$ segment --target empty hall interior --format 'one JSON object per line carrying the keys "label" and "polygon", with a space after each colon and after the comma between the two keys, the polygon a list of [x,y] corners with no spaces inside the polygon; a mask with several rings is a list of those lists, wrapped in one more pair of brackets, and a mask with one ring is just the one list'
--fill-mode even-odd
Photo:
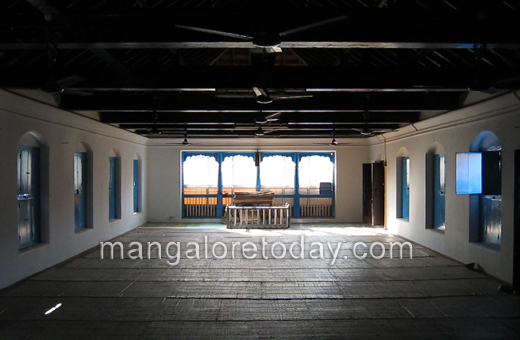
{"label": "empty hall interior", "polygon": [[[0,3],[0,339],[97,338],[153,339],[164,338],[265,338],[516,339],[520,331],[520,132],[520,1],[444,0],[402,2],[397,0],[261,1],[217,0],[166,1],[162,0],[66,1],[62,0],[10,0]],[[177,264],[169,254],[168,242],[179,242]],[[297,248],[302,258],[290,257]],[[241,194],[248,204],[238,204]]]}

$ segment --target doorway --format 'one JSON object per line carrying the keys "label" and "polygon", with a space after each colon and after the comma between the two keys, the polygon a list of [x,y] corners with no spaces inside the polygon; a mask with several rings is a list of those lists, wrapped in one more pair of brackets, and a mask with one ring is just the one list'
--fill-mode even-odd
{"label": "doorway", "polygon": [[363,216],[364,222],[370,223],[374,226],[379,225],[384,225],[384,162],[376,162],[374,163],[367,163],[363,164]]}

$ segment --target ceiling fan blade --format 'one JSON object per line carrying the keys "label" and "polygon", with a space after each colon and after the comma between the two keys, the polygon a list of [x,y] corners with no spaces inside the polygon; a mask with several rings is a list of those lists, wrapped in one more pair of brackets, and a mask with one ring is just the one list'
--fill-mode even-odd
{"label": "ceiling fan blade", "polygon": [[85,78],[80,76],[74,75],[61,79],[57,80],[56,82],[61,88],[65,89],[72,86],[85,80]]}
{"label": "ceiling fan blade", "polygon": [[218,98],[222,98],[237,99],[250,98],[254,98],[257,96],[253,94],[242,93],[244,94],[231,94],[221,93],[219,94],[215,94],[215,97]]}
{"label": "ceiling fan blade", "polygon": [[310,24],[295,28],[279,33],[280,36],[284,36],[295,33],[310,29],[328,24],[339,21],[344,20],[348,18],[347,16],[343,15],[344,16],[340,16],[333,18],[325,20]]}
{"label": "ceiling fan blade", "polygon": [[498,80],[491,82],[490,86],[490,90],[511,89],[519,89],[520,87],[520,77],[514,77],[510,78]]}
{"label": "ceiling fan blade", "polygon": [[264,47],[265,51],[268,53],[279,53],[283,52],[281,47],[279,46],[273,46],[269,47]]}
{"label": "ceiling fan blade", "polygon": [[311,98],[314,96],[310,95],[284,95],[282,96],[272,96],[272,99],[274,100],[278,100],[295,99]]}
{"label": "ceiling fan blade", "polygon": [[396,132],[400,130],[397,129],[375,129],[377,130],[372,130],[372,132],[377,133],[392,132]]}
{"label": "ceiling fan blade", "polygon": [[253,90],[256,96],[266,96],[267,98],[267,94],[264,89],[257,87],[253,87]]}
{"label": "ceiling fan blade", "polygon": [[271,121],[278,120],[278,118],[284,113],[280,112],[276,112],[276,113],[271,114],[265,117],[265,118],[267,121]]}
{"label": "ceiling fan blade", "polygon": [[350,143],[341,143],[334,140],[328,143],[313,143],[312,145],[332,146],[347,146],[352,144]]}
{"label": "ceiling fan blade", "polygon": [[218,35],[229,37],[242,40],[253,40],[253,37],[248,36],[234,33],[226,32],[216,30],[197,27],[192,26],[180,25],[175,25],[175,27],[176,27],[189,30]]}
{"label": "ceiling fan blade", "polygon": [[93,95],[94,94],[90,92],[80,91],[82,90],[69,89],[65,88],[62,93],[70,95],[83,96],[85,96],[84,97]]}
{"label": "ceiling fan blade", "polygon": [[361,134],[367,136],[371,136],[375,134],[373,133],[377,133],[396,132],[400,130],[396,129],[372,129],[366,128],[362,129],[356,128],[351,128],[351,130],[357,131]]}

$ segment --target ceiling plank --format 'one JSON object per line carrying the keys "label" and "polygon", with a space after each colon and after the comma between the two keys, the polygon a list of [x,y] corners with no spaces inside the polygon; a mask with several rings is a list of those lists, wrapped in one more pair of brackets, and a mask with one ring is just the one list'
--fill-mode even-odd
{"label": "ceiling plank", "polygon": [[[156,120],[157,124],[203,124],[217,126],[224,124],[234,125],[235,124],[248,124],[252,123],[257,119],[263,118],[266,114],[261,112],[240,114],[230,113],[208,113],[202,112],[186,114],[182,113],[173,113],[158,113]],[[324,112],[312,113],[289,113],[282,114],[280,121],[285,123],[289,126],[293,125],[300,126],[308,124],[312,125],[321,123],[334,124],[332,123],[351,124],[360,124],[365,122],[364,114],[359,112],[337,113]],[[152,112],[101,112],[100,117],[102,122],[112,124],[145,124],[154,122],[154,117]],[[419,112],[370,112],[370,122],[380,124],[409,124],[419,121]]]}
{"label": "ceiling plank", "polygon": [[[288,112],[363,112],[367,107],[367,102],[364,93],[317,93],[311,98],[275,101],[270,104],[259,104],[253,99],[238,99],[216,98],[210,93],[202,95],[197,94],[188,96],[186,94],[162,96],[157,99],[156,106],[158,112]],[[386,93],[372,93],[368,107],[370,111],[388,112],[397,111],[423,111],[454,110],[458,108],[460,96],[458,93]],[[88,97],[62,95],[61,104],[63,109],[76,111],[109,111],[146,112],[152,110],[154,103],[150,96],[141,96],[130,93],[97,93]]]}
{"label": "ceiling plank", "polygon": [[[193,49],[204,48],[227,49],[252,49],[256,48],[252,42],[208,41],[162,41],[158,42],[136,41],[120,42],[63,42],[55,44],[57,49]],[[287,48],[321,48],[344,49],[452,49],[473,49],[476,43],[469,41],[447,42],[411,42],[395,40],[395,41],[312,41],[289,41],[281,42],[280,46],[282,49]],[[46,43],[0,43],[0,50],[18,50],[47,49]],[[487,43],[486,47],[492,49],[520,49],[520,42],[495,42],[493,43]]]}
{"label": "ceiling plank", "polygon": [[[65,76],[76,74],[84,77],[85,81],[75,84],[73,89],[87,91],[190,91],[248,89],[252,92],[252,86],[276,89],[296,89],[316,91],[399,91],[467,91],[472,83],[476,70],[469,67],[449,68],[420,68],[412,66],[385,68],[353,68],[333,67],[281,66],[265,68],[259,67],[229,67],[225,66],[211,67],[136,67],[124,69],[99,66],[95,68],[81,68],[53,67],[54,74]],[[0,88],[17,88],[36,89],[47,76],[48,70],[36,67],[0,67]],[[506,67],[502,68],[490,68],[479,70],[480,78],[495,80],[520,76],[520,67]]]}

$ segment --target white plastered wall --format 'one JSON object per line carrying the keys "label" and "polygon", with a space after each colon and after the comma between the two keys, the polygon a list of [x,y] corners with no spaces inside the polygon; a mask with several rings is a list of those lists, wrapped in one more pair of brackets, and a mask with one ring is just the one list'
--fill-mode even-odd
{"label": "white plastered wall", "polygon": [[[244,146],[238,146],[233,142],[222,140],[211,140],[208,145],[200,146],[194,145],[186,147],[168,145],[163,141],[151,141],[148,151],[149,163],[148,176],[148,185],[149,221],[154,222],[196,222],[209,220],[182,219],[181,202],[181,154],[182,150],[191,151],[205,151],[209,150],[228,151],[286,151],[316,151],[320,152],[331,151],[336,151],[336,215],[334,219],[326,219],[325,222],[362,222],[362,164],[370,161],[369,156],[369,147],[355,144],[343,146],[332,147],[313,146],[306,140],[288,142],[282,140],[275,143],[292,143],[285,146],[280,146],[272,143],[257,141],[258,145]],[[304,219],[305,221],[314,222],[319,220]],[[293,220],[296,224],[300,220]],[[305,143],[309,146],[300,146]]]}
{"label": "white plastered wall", "polygon": [[[107,240],[126,232],[147,221],[147,208],[146,201],[142,202],[142,211],[134,215],[132,201],[133,158],[136,153],[143,162],[147,163],[146,139],[122,130],[106,125],[85,117],[60,110],[55,107],[0,90],[0,273],[0,289],[26,277],[72,257]],[[48,176],[41,177],[42,185],[49,189],[42,192],[42,199],[46,212],[42,212],[43,220],[42,226],[43,242],[33,247],[19,251],[18,245],[17,176],[17,146],[20,139],[26,132],[32,132],[41,138],[40,142],[45,145],[41,164],[47,168]],[[93,166],[92,180],[94,185],[92,192],[90,220],[88,224],[92,227],[75,233],[74,220],[73,155],[77,151],[91,151]],[[122,210],[121,219],[109,223],[108,212],[108,158],[112,148],[117,150],[121,157],[121,184]],[[146,181],[142,180],[142,194],[146,195]],[[142,179],[146,178],[146,166],[142,166]]]}
{"label": "white plastered wall", "polygon": [[[464,263],[477,263],[488,273],[510,283],[512,278],[514,203],[514,151],[520,149],[520,130],[514,126],[520,126],[520,101],[513,92],[486,102],[465,108],[409,126],[396,133],[386,135],[387,141],[386,145],[387,165],[385,169],[386,193],[386,228],[393,232]],[[478,133],[487,130],[495,133],[502,142],[502,241],[500,249],[486,246],[479,243],[469,242],[469,196],[455,194],[455,152],[467,152]],[[446,227],[445,233],[426,228],[425,206],[426,202],[425,155],[434,143],[438,143],[444,148],[446,155]],[[406,148],[409,154],[411,164],[410,209],[410,217],[408,221],[396,218],[396,158],[401,148]],[[379,139],[373,138],[374,145],[371,151],[372,161],[384,152],[384,140],[380,136]]]}

